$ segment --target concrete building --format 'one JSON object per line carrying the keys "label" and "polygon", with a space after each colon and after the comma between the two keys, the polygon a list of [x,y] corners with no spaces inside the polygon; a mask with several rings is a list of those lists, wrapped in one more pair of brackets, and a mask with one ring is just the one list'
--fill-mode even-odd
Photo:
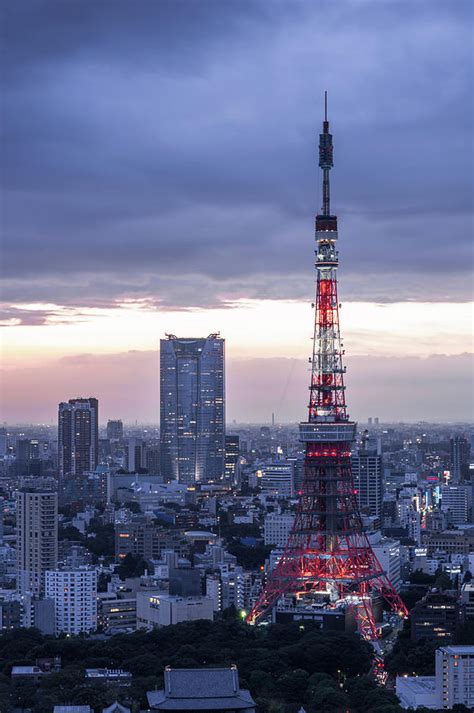
{"label": "concrete building", "polygon": [[17,492],[16,502],[17,512],[17,589],[20,595],[29,594],[38,596],[44,593],[45,583],[45,571],[56,568],[58,559],[58,532],[57,528],[58,506],[58,498],[57,493],[50,491],[43,491],[32,488],[24,488]]}
{"label": "concrete building", "polygon": [[94,398],[77,398],[59,404],[58,419],[58,461],[59,477],[72,476],[94,471],[98,463],[99,444],[98,415],[98,400]]}
{"label": "concrete building", "polygon": [[473,483],[463,485],[446,485],[441,487],[441,510],[447,514],[449,524],[458,525],[462,525],[472,521],[472,503]]}
{"label": "concrete building", "polygon": [[256,705],[247,689],[240,689],[237,667],[234,665],[229,668],[189,669],[174,669],[167,667],[164,672],[164,689],[146,693],[151,711],[173,711],[177,712],[192,711],[226,711],[230,713],[255,713]]}
{"label": "concrete building", "polygon": [[416,641],[424,639],[441,643],[450,643],[457,629],[464,624],[464,608],[456,592],[444,592],[432,591],[425,595],[413,608],[410,613],[411,627],[411,640]]}
{"label": "concrete building", "polygon": [[214,601],[208,596],[188,597],[173,596],[159,591],[137,592],[137,628],[146,630],[187,621],[202,619],[213,620],[214,612]]}
{"label": "concrete building", "polygon": [[97,629],[97,573],[95,569],[81,568],[73,570],[54,570],[46,572],[46,597],[54,601],[56,634],[65,633],[74,635],[92,632]]}
{"label": "concrete building", "polygon": [[146,443],[143,439],[132,437],[127,439],[125,446],[125,464],[126,470],[130,473],[134,473],[142,469],[146,468]]}
{"label": "concrete building", "polygon": [[461,596],[465,609],[465,614],[467,619],[474,619],[474,583],[471,582],[463,584],[461,591]]}
{"label": "concrete building", "polygon": [[264,520],[264,541],[265,545],[272,545],[281,548],[285,547],[294,521],[294,514],[290,513],[269,513]]}
{"label": "concrete building", "polygon": [[465,646],[448,646],[439,648],[436,652],[435,664],[436,668],[436,681],[437,709],[450,709],[459,704],[465,706],[469,709],[474,710],[474,645]]}
{"label": "concrete building", "polygon": [[359,507],[361,511],[376,516],[380,516],[382,511],[383,489],[383,482],[382,478],[383,472],[380,439],[373,445],[366,436],[362,442],[362,448],[358,449],[351,458],[352,471]]}
{"label": "concrete building", "polygon": [[279,463],[274,463],[266,465],[257,473],[258,483],[264,493],[275,495],[279,497],[283,497],[288,498],[294,496],[294,462],[283,462]]}
{"label": "concrete building", "polygon": [[104,631],[109,632],[116,630],[136,630],[136,597],[120,598],[116,592],[99,592],[97,596],[98,618],[98,624]]}
{"label": "concrete building", "polygon": [[107,425],[107,438],[111,441],[123,441],[123,422],[120,420],[108,420]]}
{"label": "concrete building", "polygon": [[240,449],[240,435],[225,435],[225,478],[226,482],[232,485],[238,484],[240,481],[239,465]]}
{"label": "concrete building", "polygon": [[189,556],[190,542],[178,532],[171,531],[148,522],[140,521],[130,523],[119,524],[115,526],[116,559],[120,562],[128,553],[141,556],[148,560],[161,560],[164,550],[174,550],[180,558]]}
{"label": "concrete building", "polygon": [[383,537],[377,544],[372,544],[372,548],[383,569],[397,592],[399,592],[401,587],[401,568],[400,541]]}
{"label": "concrete building", "polygon": [[437,709],[436,680],[434,676],[396,676],[396,694],[399,699],[401,707],[407,709],[416,709],[420,707],[431,709]]}
{"label": "concrete building", "polygon": [[221,481],[224,476],[225,442],[225,393],[224,370],[224,341],[217,333],[205,338],[178,338],[172,335],[160,341],[160,417],[161,473],[166,480],[190,484],[197,482]]}
{"label": "concrete building", "polygon": [[459,483],[460,481],[469,479],[469,470],[471,449],[470,442],[464,436],[457,436],[450,439],[450,460],[451,478],[454,483]]}

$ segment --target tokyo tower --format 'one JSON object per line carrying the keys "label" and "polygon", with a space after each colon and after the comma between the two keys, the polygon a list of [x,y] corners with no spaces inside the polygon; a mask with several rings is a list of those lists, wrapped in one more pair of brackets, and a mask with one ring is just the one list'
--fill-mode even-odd
{"label": "tokyo tower", "polygon": [[380,594],[395,612],[403,617],[407,615],[407,609],[375,556],[363,526],[351,470],[351,447],[356,435],[356,424],[349,419],[346,409],[343,357],[339,324],[339,308],[337,292],[338,238],[337,216],[331,214],[329,173],[333,165],[333,146],[327,116],[327,92],[325,98],[325,117],[319,143],[319,165],[323,173],[323,207],[315,222],[317,284],[313,347],[308,419],[299,425],[300,439],[305,445],[304,477],[292,530],[282,556],[269,576],[266,586],[247,618],[248,623],[255,624],[268,616],[276,603],[287,594],[299,600],[323,601],[328,607],[348,607],[353,611],[361,637],[376,644],[377,631],[372,602]]}

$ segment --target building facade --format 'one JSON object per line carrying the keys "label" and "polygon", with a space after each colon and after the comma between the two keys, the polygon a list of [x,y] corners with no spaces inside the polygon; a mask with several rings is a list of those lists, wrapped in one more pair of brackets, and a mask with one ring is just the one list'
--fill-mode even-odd
{"label": "building facade", "polygon": [[98,464],[99,444],[98,415],[98,400],[94,398],[77,398],[59,404],[58,419],[58,461],[59,477],[72,476],[94,471]]}
{"label": "building facade", "polygon": [[474,645],[465,646],[450,646],[442,647],[436,651],[435,663],[436,667],[436,678],[437,708],[442,709],[451,709],[456,705],[463,705],[470,710],[474,710]]}
{"label": "building facade", "polygon": [[95,569],[80,568],[65,570],[53,570],[46,572],[45,597],[54,601],[55,621],[55,628],[56,634],[64,633],[74,635],[92,632],[97,629],[97,573]]}
{"label": "building facade", "polygon": [[294,514],[288,513],[270,513],[266,515],[264,522],[264,545],[272,545],[280,548],[284,548],[286,544],[294,522]]}
{"label": "building facade", "polygon": [[352,472],[360,510],[374,516],[380,516],[382,511],[383,489],[383,483],[382,476],[383,472],[381,450],[379,441],[372,449],[370,439],[363,439],[363,447],[357,450],[351,457],[352,468]]}
{"label": "building facade", "polygon": [[176,480],[183,483],[218,481],[224,478],[225,438],[225,392],[224,369],[224,340],[215,333],[206,338],[178,338],[172,335],[160,341],[160,425],[161,473],[167,481]]}
{"label": "building facade", "polygon": [[18,491],[16,500],[17,512],[17,590],[21,595],[31,594],[37,596],[44,594],[45,584],[45,571],[56,568],[58,559],[58,496],[56,492],[36,490],[32,488],[25,488]]}
{"label": "building facade", "polygon": [[154,628],[171,625],[187,621],[192,621],[200,619],[206,619],[212,621],[214,616],[214,602],[210,597],[204,596],[185,597],[175,596],[160,592],[145,591],[137,593],[137,629],[151,630]]}

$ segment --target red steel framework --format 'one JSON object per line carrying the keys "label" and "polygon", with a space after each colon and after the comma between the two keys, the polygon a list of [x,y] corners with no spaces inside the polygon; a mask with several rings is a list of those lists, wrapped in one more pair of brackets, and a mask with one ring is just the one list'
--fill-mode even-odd
{"label": "red steel framework", "polygon": [[360,634],[364,639],[375,642],[378,636],[373,609],[373,599],[380,594],[395,612],[404,617],[409,612],[377,560],[363,527],[351,470],[351,445],[355,440],[356,424],[349,420],[346,410],[343,357],[339,325],[339,308],[337,292],[337,217],[330,214],[329,172],[333,165],[333,146],[327,118],[327,96],[325,96],[325,118],[319,145],[319,165],[323,172],[323,212],[316,217],[316,257],[317,283],[311,381],[308,420],[300,424],[300,440],[305,443],[304,477],[293,527],[284,551],[259,598],[247,618],[248,623],[255,624],[267,617],[279,599],[285,595],[294,595],[298,600],[310,594],[332,605],[343,604],[354,612]]}

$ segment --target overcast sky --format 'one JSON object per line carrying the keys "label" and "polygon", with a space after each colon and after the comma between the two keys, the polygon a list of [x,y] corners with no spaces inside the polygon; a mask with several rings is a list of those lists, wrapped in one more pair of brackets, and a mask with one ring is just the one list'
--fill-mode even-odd
{"label": "overcast sky", "polygon": [[[454,0],[224,0],[68,0],[8,0],[3,25],[3,240],[2,259],[6,362],[10,387],[20,383],[25,368],[38,379],[47,372],[51,398],[39,412],[32,393],[15,407],[15,421],[48,416],[56,402],[76,395],[76,387],[55,379],[56,365],[73,351],[94,354],[150,350],[150,333],[136,334],[132,345],[124,337],[131,312],[150,318],[145,329],[173,331],[176,313],[188,309],[183,327],[191,331],[209,317],[210,331],[221,330],[232,355],[273,358],[295,353],[296,340],[280,318],[280,306],[313,299],[313,221],[320,204],[317,146],[325,88],[329,90],[329,116],[335,144],[335,167],[331,175],[333,208],[340,220],[340,294],[351,310],[343,328],[354,334],[353,353],[377,354],[373,333],[364,350],[364,329],[355,325],[354,304],[386,306],[391,331],[390,352],[386,332],[380,332],[380,353],[397,360],[406,356],[404,344],[418,338],[406,329],[402,302],[417,303],[420,359],[439,354],[455,355],[473,350],[466,302],[472,300],[473,118],[472,1]],[[468,358],[458,376],[458,395],[445,418],[469,418]],[[242,303],[255,305],[255,319],[248,335],[234,330],[224,313],[242,310]],[[156,412],[156,403],[145,400],[124,406],[125,418],[144,420]],[[247,403],[227,403],[229,417],[253,420],[252,392]],[[265,325],[274,320],[282,331],[278,346],[265,339]],[[424,390],[427,406],[438,378],[434,362]],[[411,418],[406,407],[393,403],[394,417]],[[301,333],[312,332],[310,310],[302,318]],[[368,411],[362,392],[356,397],[356,410],[363,415]],[[259,323],[262,299],[272,313]],[[12,401],[6,399],[4,419],[12,419]],[[357,380],[371,373],[361,361]],[[306,402],[306,392],[297,388],[294,399]],[[120,379],[111,362],[109,379]],[[439,326],[432,318],[439,303]],[[415,377],[408,375],[407,394]],[[262,410],[271,412],[270,398]]]}

